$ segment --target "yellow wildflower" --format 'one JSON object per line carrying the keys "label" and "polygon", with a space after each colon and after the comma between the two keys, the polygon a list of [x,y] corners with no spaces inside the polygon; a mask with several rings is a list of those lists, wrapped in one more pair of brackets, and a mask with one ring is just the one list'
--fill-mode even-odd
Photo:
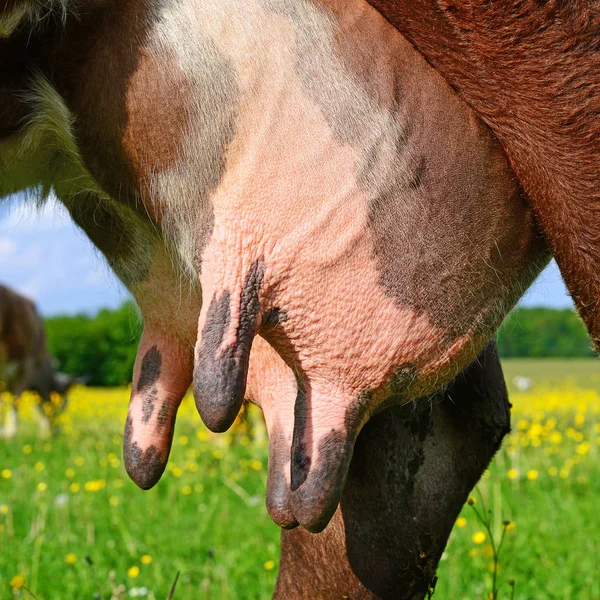
{"label": "yellow wildflower", "polygon": [[210,437],[208,433],[206,431],[202,430],[198,430],[196,436],[197,434],[197,438],[201,441],[206,441],[210,439]]}
{"label": "yellow wildflower", "polygon": [[462,517],[459,517],[456,521],[456,526],[459,528],[463,528],[466,526],[467,522],[466,518]]}
{"label": "yellow wildflower", "polygon": [[576,451],[578,455],[584,456],[588,454],[590,449],[590,444],[587,442],[582,442],[577,446]]}
{"label": "yellow wildflower", "polygon": [[47,490],[47,484],[44,482],[39,482],[37,485],[37,489],[39,492],[43,492]]}
{"label": "yellow wildflower", "polygon": [[106,483],[105,480],[93,480],[85,483],[84,487],[85,491],[92,492],[96,492],[101,490],[105,487]]}
{"label": "yellow wildflower", "polygon": [[3,479],[10,479],[12,476],[12,471],[9,469],[3,469],[0,473]]}
{"label": "yellow wildflower", "polygon": [[152,563],[152,559],[153,560],[151,556],[146,554],[147,555],[143,555],[140,559],[140,562],[145,565]]}
{"label": "yellow wildflower", "polygon": [[537,470],[533,469],[532,469],[527,472],[527,479],[533,481],[538,479],[539,474]]}
{"label": "yellow wildflower", "polygon": [[71,468],[67,468],[65,472],[66,477],[69,478],[73,478],[75,475],[75,469]]}
{"label": "yellow wildflower", "polygon": [[528,434],[531,438],[535,438],[540,436],[543,432],[543,427],[538,423],[533,423],[529,429]]}
{"label": "yellow wildflower", "polygon": [[518,469],[512,468],[507,472],[508,479],[514,480],[518,478],[519,477],[519,473]]}
{"label": "yellow wildflower", "polygon": [[127,574],[129,578],[135,578],[139,575],[140,571],[140,570],[138,566],[133,566],[128,569]]}
{"label": "yellow wildflower", "polygon": [[73,565],[76,563],[77,559],[76,555],[73,553],[68,553],[65,558],[65,562],[69,565]]}
{"label": "yellow wildflower", "polygon": [[275,566],[275,562],[273,560],[269,560],[264,563],[264,569],[268,571],[273,570]]}
{"label": "yellow wildflower", "polygon": [[75,493],[79,492],[80,488],[80,484],[75,482],[70,484],[69,489],[72,492],[70,493]]}
{"label": "yellow wildflower", "polygon": [[192,492],[192,487],[188,485],[185,485],[181,490],[183,495],[190,495]]}
{"label": "yellow wildflower", "polygon": [[25,584],[25,578],[23,574],[19,573],[11,579],[10,584],[11,588],[15,590],[17,589],[21,589]]}
{"label": "yellow wildflower", "polygon": [[32,449],[33,450],[31,445],[27,444],[28,445],[23,446],[23,453],[27,455],[32,453]]}
{"label": "yellow wildflower", "polygon": [[472,541],[476,544],[482,544],[486,539],[486,534],[481,531],[477,531],[472,537]]}
{"label": "yellow wildflower", "polygon": [[262,469],[262,463],[258,460],[254,459],[250,461],[249,466],[254,470],[258,471]]}

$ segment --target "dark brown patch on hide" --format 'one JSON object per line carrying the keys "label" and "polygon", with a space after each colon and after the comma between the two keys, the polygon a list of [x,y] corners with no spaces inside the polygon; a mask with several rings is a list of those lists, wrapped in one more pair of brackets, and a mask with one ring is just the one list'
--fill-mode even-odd
{"label": "dark brown patch on hide", "polygon": [[[419,106],[409,97],[403,101],[412,118],[424,125],[418,129],[418,147],[427,148],[427,157],[413,158],[405,152],[394,155],[394,176],[381,178],[386,173],[384,161],[364,164],[361,182],[370,200],[369,223],[382,286],[401,308],[411,308],[445,331],[451,340],[471,330],[489,334],[495,324],[497,303],[490,303],[490,285],[500,291],[500,298],[510,306],[522,291],[514,282],[514,274],[521,265],[521,257],[528,254],[521,244],[533,244],[534,236],[525,237],[515,233],[520,227],[527,234],[534,230],[530,215],[525,212],[515,184],[497,146],[484,126],[474,125],[467,110],[449,90],[430,83],[439,81],[429,75],[422,94],[431,98],[427,104]],[[422,185],[425,172],[429,173],[426,186]],[[390,153],[389,146],[381,150],[381,154]],[[490,241],[491,237],[498,243],[495,247]]]}
{"label": "dark brown patch on hide", "polygon": [[225,291],[218,301],[215,296],[210,304],[203,330],[201,346],[199,350],[194,371],[194,397],[202,419],[209,429],[220,432],[227,430],[231,425],[239,412],[244,398],[251,346],[257,329],[260,310],[260,301],[259,297],[264,271],[262,258],[251,265],[244,281],[239,302],[239,321],[236,333],[236,342],[224,350],[219,350],[223,339],[230,325],[230,292]]}
{"label": "dark brown patch on hide", "polygon": [[158,391],[154,386],[144,397],[142,407],[142,423],[146,424],[150,419],[154,411],[155,405],[156,400],[158,395]]}
{"label": "dark brown patch on hide", "polygon": [[142,392],[147,388],[153,386],[158,380],[161,374],[162,360],[162,356],[156,345],[154,345],[146,352],[142,361],[141,370],[137,385],[138,394]]}
{"label": "dark brown patch on hide", "polygon": [[158,482],[164,471],[166,466],[171,439],[169,439],[169,447],[167,450],[167,455],[163,456],[153,444],[143,451],[136,442],[132,442],[133,430],[131,418],[128,416],[126,422],[123,443],[123,450],[124,464],[127,472],[131,479],[141,488],[145,490],[152,488]]}
{"label": "dark brown patch on hide", "polygon": [[165,399],[162,404],[157,418],[157,423],[158,427],[162,429],[167,423],[169,419],[170,411],[170,399]]}

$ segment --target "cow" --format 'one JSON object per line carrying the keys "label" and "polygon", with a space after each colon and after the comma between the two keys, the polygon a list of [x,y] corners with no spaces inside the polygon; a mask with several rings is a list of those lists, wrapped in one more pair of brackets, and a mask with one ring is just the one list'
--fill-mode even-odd
{"label": "cow", "polygon": [[[500,146],[490,132],[402,36],[365,2],[283,0],[151,2],[147,0],[67,3],[14,2],[6,3],[0,21],[8,38],[0,47],[3,81],[0,195],[28,188],[43,196],[52,189],[136,298],[144,320],[124,438],[124,460],[131,478],[144,489],[155,484],[165,469],[178,405],[192,381],[199,412],[211,430],[228,428],[244,398],[253,353],[259,360],[266,347],[250,352],[252,344],[266,340],[293,377],[287,379],[286,393],[260,402],[271,434],[267,503],[272,518],[284,528],[321,532],[332,518],[353,475],[351,460],[358,439],[367,440],[360,453],[372,462],[382,455],[379,435],[358,437],[362,429],[380,423],[382,435],[399,440],[409,418],[395,410],[422,409],[480,354],[499,322],[550,257]],[[461,502],[491,456],[489,448],[473,444],[472,470],[434,481],[448,501],[446,513],[430,513],[426,496],[417,495],[406,510],[424,509],[422,527],[435,533],[424,549],[426,570],[414,595],[431,582],[430,573]],[[396,465],[399,473],[414,470],[407,485],[427,486],[440,463],[435,451],[429,472],[429,447],[464,449],[455,438],[457,418],[442,412],[430,428],[413,424],[421,433],[408,438],[419,460]],[[466,436],[490,435],[492,449],[507,425],[501,420],[489,430],[478,416]],[[407,526],[409,541],[394,554],[414,557],[415,531]],[[475,376],[470,394],[487,397],[486,387]],[[270,370],[261,374],[261,385],[270,390]],[[333,524],[347,543],[353,533]]]}
{"label": "cow", "polygon": [[460,94],[498,137],[520,182],[532,203],[542,230],[549,243],[574,302],[586,325],[596,348],[600,351],[600,113],[600,3],[584,0],[508,0],[493,2],[480,2],[476,0],[369,0],[425,57]]}
{"label": "cow", "polygon": [[39,415],[41,436],[48,437],[55,431],[55,418],[67,408],[68,392],[74,381],[70,376],[56,371],[47,347],[43,321],[37,311],[33,301],[0,284],[0,382],[3,386],[3,390],[10,393],[13,399],[7,410],[5,426],[1,431],[1,437],[11,438],[16,435],[19,396],[25,391],[35,392],[39,397],[39,401],[36,405]]}

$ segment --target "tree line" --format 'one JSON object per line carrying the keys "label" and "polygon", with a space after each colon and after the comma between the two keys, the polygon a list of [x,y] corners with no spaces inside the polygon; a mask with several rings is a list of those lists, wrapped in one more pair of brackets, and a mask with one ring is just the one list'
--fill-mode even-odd
{"label": "tree line", "polygon": [[[91,386],[122,386],[130,382],[141,330],[137,309],[132,302],[127,302],[115,310],[101,310],[95,315],[56,316],[45,319],[49,349],[57,362],[59,370],[80,377],[86,377]],[[517,308],[506,318],[497,335],[500,356],[505,357],[558,357],[573,358],[594,357],[591,342],[583,324],[575,312],[569,309],[557,310],[542,308]]]}
{"label": "tree line", "polygon": [[500,357],[533,357],[537,358],[550,357],[583,358],[596,356],[592,348],[592,343],[583,323],[575,311],[570,309],[556,310],[544,308],[516,308],[509,314],[500,328],[497,337]]}
{"label": "tree line", "polygon": [[127,302],[115,310],[102,309],[94,317],[85,314],[53,316],[45,319],[46,332],[49,349],[57,364],[60,371],[79,377],[85,377],[89,386],[121,386],[130,383],[139,340],[142,328],[137,309],[133,302]]}

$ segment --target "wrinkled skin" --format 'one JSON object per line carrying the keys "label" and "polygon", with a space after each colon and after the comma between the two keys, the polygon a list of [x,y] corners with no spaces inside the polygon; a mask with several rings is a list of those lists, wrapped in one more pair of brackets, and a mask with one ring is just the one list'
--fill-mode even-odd
{"label": "wrinkled skin", "polygon": [[370,417],[392,403],[402,404],[440,390],[475,358],[499,323],[549,257],[502,152],[491,134],[395,30],[365,2],[263,0],[172,3],[117,0],[103,3],[88,2],[77,17],[67,16],[64,25],[50,19],[23,55],[39,72],[32,81],[18,66],[13,69],[33,91],[28,102],[38,121],[0,141],[1,194],[35,184],[51,186],[137,299],[145,324],[135,369],[124,449],[127,472],[144,489],[156,484],[166,465],[177,407],[192,379],[198,411],[209,428],[221,432],[233,422],[245,395],[252,344],[257,333],[269,342],[295,375],[294,401],[277,399],[263,410],[271,431],[269,505],[274,520],[284,527],[299,523],[310,531],[322,531],[337,508],[358,434]]}

